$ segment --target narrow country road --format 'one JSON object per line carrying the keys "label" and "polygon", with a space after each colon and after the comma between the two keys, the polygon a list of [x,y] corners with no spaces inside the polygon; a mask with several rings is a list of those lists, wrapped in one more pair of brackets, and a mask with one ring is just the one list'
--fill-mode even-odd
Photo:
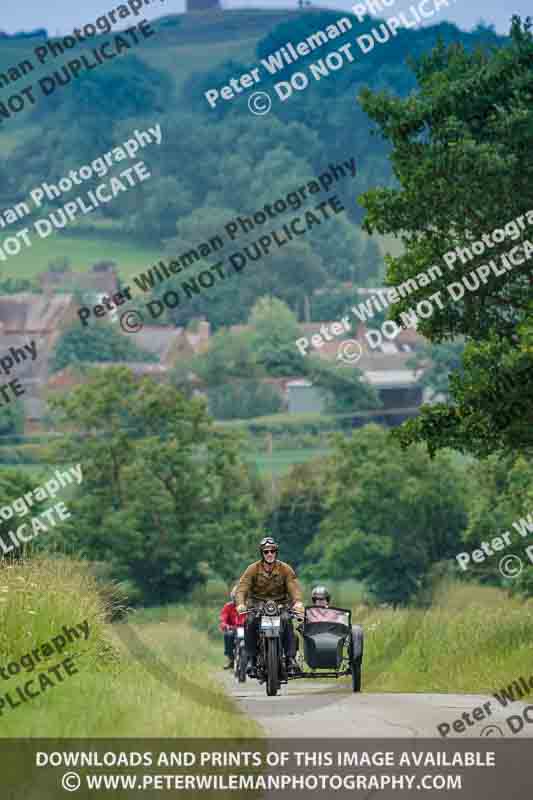
{"label": "narrow country road", "polygon": [[[447,722],[450,727],[447,738],[457,737],[502,736],[506,738],[533,736],[533,725],[526,722],[521,730],[514,734],[505,720],[510,716],[521,716],[525,707],[524,703],[515,702],[504,708],[491,696],[451,694],[402,694],[368,693],[353,694],[348,685],[335,682],[296,680],[283,687],[277,697],[267,697],[264,685],[249,679],[245,684],[238,684],[229,673],[221,673],[220,679],[229,695],[233,697],[240,709],[258,722],[268,736],[293,738],[334,737],[417,738],[428,737],[442,739],[437,726]],[[459,720],[464,712],[468,714],[471,726],[463,719],[465,731],[456,733],[452,728],[454,720]],[[477,713],[478,718],[483,712],[483,719],[476,721],[471,712],[489,702],[489,708]]]}

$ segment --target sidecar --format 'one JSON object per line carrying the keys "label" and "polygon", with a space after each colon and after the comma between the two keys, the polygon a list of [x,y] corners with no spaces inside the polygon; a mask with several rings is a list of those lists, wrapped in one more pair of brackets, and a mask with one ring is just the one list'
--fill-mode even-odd
{"label": "sidecar", "polygon": [[301,666],[307,665],[311,671],[301,669],[300,673],[290,677],[301,678],[319,678],[337,677],[352,675],[352,688],[355,693],[361,690],[361,673],[363,653],[363,631],[361,626],[351,624],[351,611],[346,609],[331,607],[326,608],[313,606],[306,606],[304,614],[304,622],[297,628],[303,639],[303,653],[299,653],[298,660]]}

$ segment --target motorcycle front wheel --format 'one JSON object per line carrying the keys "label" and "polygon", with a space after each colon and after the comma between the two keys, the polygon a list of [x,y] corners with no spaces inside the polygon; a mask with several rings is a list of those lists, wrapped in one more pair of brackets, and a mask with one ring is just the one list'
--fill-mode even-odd
{"label": "motorcycle front wheel", "polygon": [[238,665],[237,674],[238,680],[241,684],[246,681],[246,671],[247,661],[244,647],[243,645],[239,648],[238,657]]}
{"label": "motorcycle front wheel", "polygon": [[267,638],[265,641],[267,678],[266,683],[266,692],[268,696],[275,696],[280,688],[279,671],[280,664],[279,647],[280,643],[278,638]]}

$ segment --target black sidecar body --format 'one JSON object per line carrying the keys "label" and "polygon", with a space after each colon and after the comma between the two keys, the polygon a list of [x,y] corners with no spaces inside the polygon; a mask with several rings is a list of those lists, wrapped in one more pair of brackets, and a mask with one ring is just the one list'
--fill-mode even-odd
{"label": "black sidecar body", "polygon": [[351,611],[346,608],[307,606],[304,613],[304,622],[297,628],[303,639],[303,653],[299,657],[300,664],[305,663],[310,671],[302,669],[300,673],[290,677],[311,678],[341,677],[347,675],[352,675],[352,687],[354,692],[360,691],[363,650],[363,631],[360,625],[351,625]]}
{"label": "black sidecar body", "polygon": [[351,632],[351,612],[343,609],[333,608],[323,609],[309,606],[305,611],[303,631],[304,653],[304,660],[310,668],[336,670],[340,669],[347,646],[349,649],[349,640]]}

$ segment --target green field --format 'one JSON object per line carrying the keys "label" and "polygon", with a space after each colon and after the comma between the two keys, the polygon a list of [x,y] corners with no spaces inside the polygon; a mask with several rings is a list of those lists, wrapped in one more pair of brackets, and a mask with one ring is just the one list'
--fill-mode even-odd
{"label": "green field", "polygon": [[45,270],[50,261],[59,257],[69,258],[71,269],[85,273],[93,263],[104,260],[111,260],[117,263],[121,277],[127,278],[144,270],[161,257],[161,251],[155,247],[151,248],[136,243],[131,239],[127,240],[115,234],[112,238],[106,236],[82,237],[53,234],[46,239],[40,239],[36,234],[32,239],[32,248],[21,250],[20,254],[9,259],[2,268],[3,277],[30,278]]}
{"label": "green field", "polygon": [[[164,256],[162,249],[155,244],[151,246],[137,243],[134,239],[117,233],[97,235],[72,236],[55,233],[42,240],[34,231],[31,236],[32,246],[21,250],[19,254],[10,258],[0,266],[3,277],[22,278],[31,278],[46,270],[50,262],[59,258],[68,258],[73,271],[86,272],[96,262],[106,260],[116,261],[120,276],[125,280],[148,268]],[[394,243],[384,242],[377,235],[376,240],[383,253],[394,251]]]}
{"label": "green field", "polygon": [[[277,476],[287,473],[293,465],[304,463],[313,459],[326,456],[331,453],[331,449],[313,448],[300,449],[274,450],[272,455],[261,453],[254,454],[249,460],[255,463],[262,478],[271,475]],[[49,472],[51,476],[56,468],[64,469],[66,465],[30,464],[0,464],[0,469],[17,469],[27,474],[30,478],[38,480],[42,478],[46,480]]]}
{"label": "green field", "polygon": [[305,449],[284,450],[274,451],[272,455],[262,453],[256,454],[254,460],[258,468],[260,475],[264,477],[270,475],[278,476],[287,473],[291,467],[297,464],[305,463],[313,459],[327,456],[332,452],[331,449],[311,448]]}

